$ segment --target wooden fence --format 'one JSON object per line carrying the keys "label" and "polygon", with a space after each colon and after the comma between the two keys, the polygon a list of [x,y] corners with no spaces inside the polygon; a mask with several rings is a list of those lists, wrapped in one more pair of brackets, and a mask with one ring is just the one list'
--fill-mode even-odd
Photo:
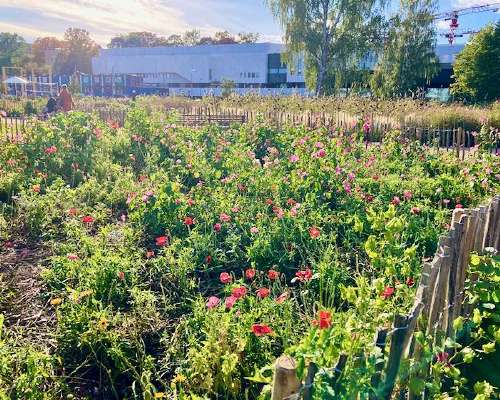
{"label": "wooden fence", "polygon": [[[481,253],[488,247],[500,249],[500,196],[496,196],[486,205],[471,209],[458,209],[454,210],[450,229],[448,233],[440,237],[438,249],[432,261],[424,264],[413,307],[409,315],[396,315],[391,330],[384,328],[377,331],[375,344],[386,356],[386,364],[377,364],[376,372],[370,381],[374,389],[371,399],[391,399],[395,394],[398,399],[414,400],[427,398],[425,393],[421,394],[412,392],[409,388],[395,389],[402,359],[412,358],[417,362],[426,362],[422,358],[423,351],[415,337],[416,331],[432,336],[435,346],[442,346],[446,337],[453,338],[455,334],[453,323],[458,316],[468,316],[472,311],[470,306],[464,302],[466,278],[474,279],[474,275],[468,275],[470,255],[473,251]],[[312,396],[312,385],[318,369],[312,362],[309,366],[306,380],[302,386],[297,380],[295,370],[295,361],[287,356],[278,359],[275,365],[272,400],[281,400],[290,398],[310,400]],[[348,359],[343,354],[335,367],[337,378],[344,369]],[[426,379],[431,365],[427,364],[418,373],[420,379]]]}
{"label": "wooden fence", "polygon": [[25,117],[0,117],[0,139],[6,138],[5,139],[12,142],[21,140],[26,129],[29,125],[34,119]]}

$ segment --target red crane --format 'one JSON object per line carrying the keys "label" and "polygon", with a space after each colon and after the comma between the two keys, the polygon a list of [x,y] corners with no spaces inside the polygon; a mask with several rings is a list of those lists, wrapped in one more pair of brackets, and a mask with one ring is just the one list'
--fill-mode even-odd
{"label": "red crane", "polygon": [[439,13],[434,15],[434,20],[441,20],[450,21],[449,32],[440,35],[447,37],[450,44],[454,44],[453,43],[456,37],[462,37],[467,34],[473,34],[478,32],[476,31],[467,31],[457,32],[459,25],[459,16],[483,12],[496,12],[500,10],[500,2],[494,3],[474,6],[450,11]]}

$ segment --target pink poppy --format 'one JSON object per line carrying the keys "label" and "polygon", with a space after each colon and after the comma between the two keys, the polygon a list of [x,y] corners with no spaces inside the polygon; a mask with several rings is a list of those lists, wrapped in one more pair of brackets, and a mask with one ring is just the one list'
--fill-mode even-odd
{"label": "pink poppy", "polygon": [[267,288],[261,288],[257,290],[256,295],[261,299],[268,297],[270,293],[270,290]]}
{"label": "pink poppy", "polygon": [[206,306],[208,309],[212,309],[216,307],[219,304],[220,300],[219,298],[215,296],[210,296],[206,304]]}
{"label": "pink poppy", "polygon": [[232,280],[232,278],[230,274],[226,272],[222,272],[219,277],[220,281],[224,284],[227,284],[231,282]]}
{"label": "pink poppy", "polygon": [[238,299],[233,296],[230,296],[225,299],[225,305],[227,309],[231,309],[234,305]]}

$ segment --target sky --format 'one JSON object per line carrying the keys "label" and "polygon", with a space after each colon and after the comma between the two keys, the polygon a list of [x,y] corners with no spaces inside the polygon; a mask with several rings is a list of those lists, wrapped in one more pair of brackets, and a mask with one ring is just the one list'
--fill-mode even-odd
{"label": "sky", "polygon": [[[264,0],[0,0],[0,32],[19,33],[30,43],[38,37],[51,36],[62,38],[64,32],[69,26],[87,29],[94,40],[104,47],[112,37],[118,34],[134,31],[149,31],[165,36],[196,28],[204,35],[209,35],[222,30],[227,30],[234,34],[241,32],[255,32],[260,34],[260,41],[281,42],[282,34],[279,24],[275,21]],[[500,13],[489,12],[469,15],[460,18],[460,30],[475,30],[487,23],[500,20]],[[439,0],[439,11],[445,11],[482,4],[491,4],[500,0]],[[450,23],[446,21],[437,21],[439,32],[445,32]],[[446,42],[445,38],[441,37],[440,42]]]}

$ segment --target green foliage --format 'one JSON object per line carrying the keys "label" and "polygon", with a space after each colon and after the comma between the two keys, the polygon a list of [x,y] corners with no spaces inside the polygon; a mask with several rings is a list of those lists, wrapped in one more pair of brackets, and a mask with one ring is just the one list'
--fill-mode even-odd
{"label": "green foliage", "polygon": [[455,82],[451,85],[451,91],[456,97],[477,101],[491,101],[500,98],[500,67],[498,60],[500,57],[500,22],[496,26],[491,25],[484,28],[476,35],[457,57],[453,69]]}
{"label": "green foliage", "polygon": [[435,51],[436,34],[433,26],[434,22],[434,14],[436,7],[436,0],[411,0],[402,2],[400,13],[390,21],[388,38],[371,80],[371,89],[375,95],[385,98],[400,97],[410,95],[414,96],[417,90],[423,88],[439,70],[439,65]]}

